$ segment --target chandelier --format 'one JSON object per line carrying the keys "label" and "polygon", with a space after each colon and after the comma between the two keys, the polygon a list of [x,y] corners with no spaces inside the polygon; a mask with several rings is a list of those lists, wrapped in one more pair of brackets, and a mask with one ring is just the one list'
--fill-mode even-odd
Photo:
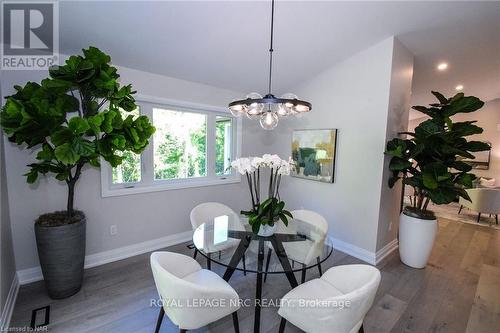
{"label": "chandelier", "polygon": [[311,103],[299,99],[296,95],[289,93],[283,95],[279,97],[275,97],[272,93],[272,68],[274,17],[274,0],[271,1],[271,21],[270,38],[269,61],[269,70],[268,93],[264,96],[254,92],[247,95],[245,99],[233,101],[228,106],[232,115],[238,117],[244,114],[250,119],[255,120],[259,120],[261,127],[267,130],[272,130],[277,126],[279,119],[289,116],[300,116],[304,113],[311,111],[312,107]]}

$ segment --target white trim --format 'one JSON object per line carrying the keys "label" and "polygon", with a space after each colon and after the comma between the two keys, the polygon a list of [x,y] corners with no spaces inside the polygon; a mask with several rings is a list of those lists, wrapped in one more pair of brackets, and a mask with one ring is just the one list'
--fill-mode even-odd
{"label": "white trim", "polygon": [[[241,177],[239,174],[235,175],[221,176],[218,178],[205,178],[207,177],[200,178],[182,179],[182,181],[178,181],[174,180],[170,181],[158,181],[158,184],[143,186],[137,185],[133,187],[113,188],[112,189],[102,186],[101,197],[107,197],[129,195],[141,193],[146,193],[170,190],[209,186],[230,184],[235,183],[241,183]],[[105,182],[107,178],[104,172],[101,172],[101,181]]]}
{"label": "white trim", "polygon": [[4,332],[9,328],[10,322],[15,305],[19,289],[19,281],[17,275],[14,275],[9,292],[7,296],[6,301],[3,308],[0,319],[0,332]]}
{"label": "white trim", "polygon": [[398,241],[396,238],[387,244],[381,249],[375,253],[338,239],[331,237],[329,238],[333,244],[334,249],[340,251],[357,258],[369,264],[374,265],[378,264],[385,258],[398,248]]}
{"label": "white trim", "polygon": [[376,264],[378,264],[384,259],[397,249],[399,245],[397,237],[387,244],[382,248],[376,252]]}
{"label": "white trim", "polygon": [[332,237],[330,237],[333,244],[334,249],[343,252],[359,259],[363,261],[372,265],[376,265],[376,254],[367,250],[354,245]]}
{"label": "white trim", "polygon": [[[192,239],[192,231],[187,231],[143,242],[98,253],[85,256],[85,269],[90,268],[131,257],[181,243],[186,242]],[[17,277],[20,285],[22,285],[42,280],[43,276],[39,266],[17,271]]]}

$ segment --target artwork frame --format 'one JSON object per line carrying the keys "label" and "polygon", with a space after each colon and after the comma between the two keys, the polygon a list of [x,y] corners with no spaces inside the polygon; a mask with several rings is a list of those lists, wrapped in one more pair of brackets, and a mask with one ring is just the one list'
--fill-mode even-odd
{"label": "artwork frame", "polygon": [[327,183],[334,183],[335,179],[335,172],[338,129],[330,128],[325,129],[296,129],[292,131],[291,145],[292,159],[296,165],[295,170],[291,172],[291,176],[299,178],[317,181]]}

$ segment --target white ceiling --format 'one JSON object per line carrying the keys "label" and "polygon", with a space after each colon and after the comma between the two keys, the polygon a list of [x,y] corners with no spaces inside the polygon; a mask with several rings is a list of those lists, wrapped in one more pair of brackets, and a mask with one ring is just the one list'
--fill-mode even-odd
{"label": "white ceiling", "polygon": [[[500,98],[500,2],[343,2],[277,1],[275,16],[275,65],[273,81],[276,94],[284,93],[304,80],[317,74],[326,68],[394,34],[415,54],[413,100],[414,104],[429,103],[430,89],[436,89],[448,94],[454,93],[454,87],[459,83],[465,85],[465,94],[474,94],[486,100]],[[90,1],[72,2],[60,2],[60,19],[61,53],[74,53],[89,45],[100,47],[111,55],[115,64],[243,92],[266,92],[267,85],[270,2],[266,1],[207,1],[151,2],[139,1],[117,2]],[[446,60],[450,65],[446,73],[436,72],[435,67],[440,60]]]}

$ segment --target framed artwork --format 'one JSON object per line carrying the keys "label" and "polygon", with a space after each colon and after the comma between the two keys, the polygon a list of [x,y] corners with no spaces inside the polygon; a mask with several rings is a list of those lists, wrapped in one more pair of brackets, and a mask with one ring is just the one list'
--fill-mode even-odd
{"label": "framed artwork", "polygon": [[292,158],[295,163],[295,170],[290,174],[295,177],[313,180],[330,183],[334,182],[335,161],[336,153],[337,129],[309,129],[307,130],[294,130],[292,134]]}

